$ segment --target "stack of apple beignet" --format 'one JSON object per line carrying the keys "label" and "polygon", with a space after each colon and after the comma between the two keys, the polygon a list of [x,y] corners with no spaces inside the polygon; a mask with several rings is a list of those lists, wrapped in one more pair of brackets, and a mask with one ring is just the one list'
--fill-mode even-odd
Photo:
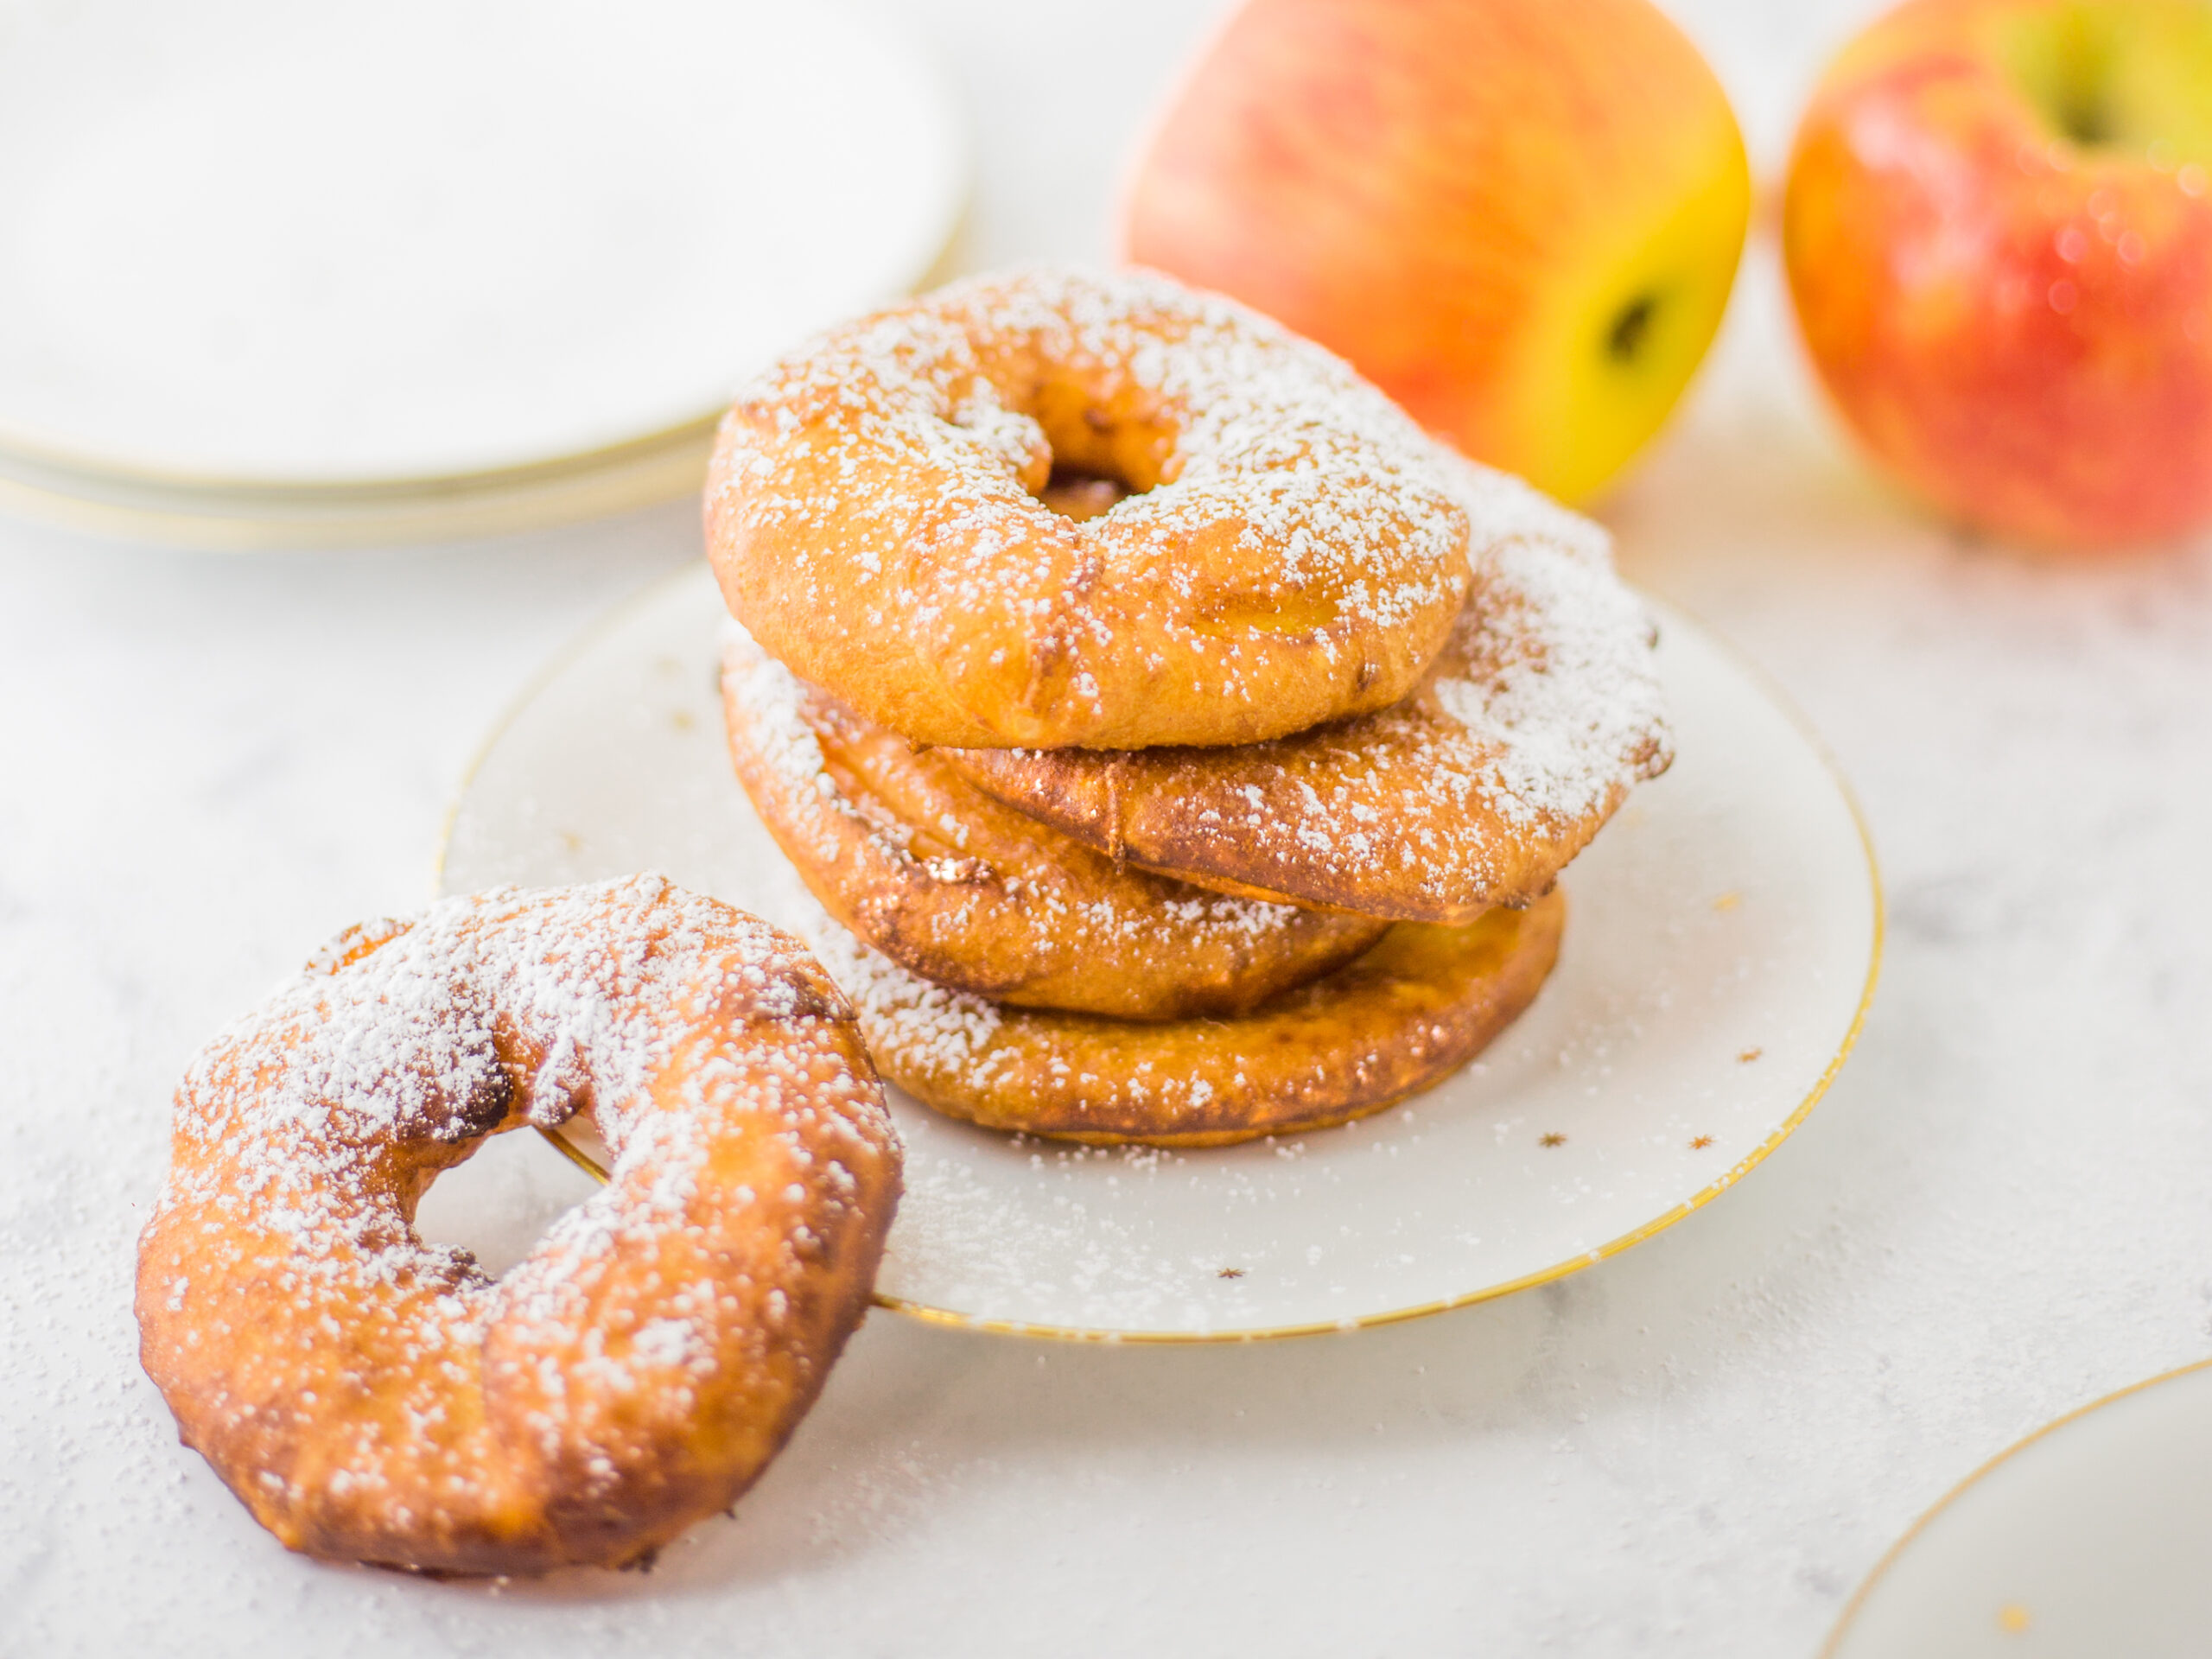
{"label": "stack of apple beignet", "polygon": [[733,761],[760,815],[820,906],[798,925],[854,1003],[880,1070],[933,1108],[993,1128],[1094,1141],[1205,1146],[1333,1124],[1390,1105],[1462,1066],[1532,1001],[1556,957],[1565,912],[1554,877],[1669,750],[1644,607],[1613,575],[1603,532],[1520,485],[1446,451],[1337,359],[1243,308],[1151,276],[1030,270],[967,282],[833,331],[753,381],[725,421],[706,498],[709,549],[732,613],[722,677]]}

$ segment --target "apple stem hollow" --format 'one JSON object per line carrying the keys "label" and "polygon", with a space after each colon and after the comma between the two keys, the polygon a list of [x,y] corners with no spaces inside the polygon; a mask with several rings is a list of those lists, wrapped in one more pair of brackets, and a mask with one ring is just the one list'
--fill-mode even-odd
{"label": "apple stem hollow", "polygon": [[1659,296],[1648,292],[1635,296],[1618,313],[1607,334],[1606,348],[1609,358],[1624,365],[1634,363],[1651,331],[1654,316],[1659,303]]}

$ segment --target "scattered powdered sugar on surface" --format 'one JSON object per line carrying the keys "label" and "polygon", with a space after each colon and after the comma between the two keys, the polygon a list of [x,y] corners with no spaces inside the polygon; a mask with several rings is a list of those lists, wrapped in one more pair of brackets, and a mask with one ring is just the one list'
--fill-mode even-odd
{"label": "scattered powdered sugar on surface", "polygon": [[[1181,1189],[1161,1197],[1178,1213],[1194,1204],[1224,1217],[1255,1211],[1275,1218],[1293,1237],[1304,1236],[1296,1211],[1308,1188],[1333,1186],[1344,1178],[1329,1168],[1286,1181],[1269,1166],[1302,1155],[1306,1140],[1290,1138],[1188,1154],[1150,1146],[1083,1147],[976,1129],[916,1108],[926,1121],[911,1150],[906,1172],[912,1198],[893,1253],[929,1261],[937,1305],[956,1309],[1052,1308],[1063,1322],[1114,1329],[1181,1328],[1198,1332],[1259,1323],[1259,1303],[1219,1274],[1224,1262],[1217,1251],[1194,1256],[1166,1241],[1133,1187],[1134,1209],[1108,1201],[1122,1178]],[[1018,1063],[1015,1053],[994,1047],[1005,1016],[988,999],[943,988],[906,969],[854,936],[816,902],[791,875],[766,906],[780,924],[803,937],[853,1004],[869,1041],[925,1071],[966,1071],[986,1080],[995,1067]],[[1025,1161],[1023,1200],[1009,1206],[1002,1167],[986,1178],[976,1165],[1002,1166],[1009,1150]],[[1227,1228],[1250,1250],[1250,1228]],[[1106,1194],[1096,1190],[1099,1168],[1108,1169]],[[1273,1254],[1287,1257],[1288,1243],[1277,1241]],[[989,1140],[987,1150],[969,1143],[978,1135]],[[1170,1093],[1179,1079],[1161,1077]]]}

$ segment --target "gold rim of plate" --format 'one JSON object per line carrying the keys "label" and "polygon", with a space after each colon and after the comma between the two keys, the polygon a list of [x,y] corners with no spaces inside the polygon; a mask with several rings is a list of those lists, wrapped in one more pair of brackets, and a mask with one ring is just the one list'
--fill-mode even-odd
{"label": "gold rim of plate", "polygon": [[1820,1659],[1833,1659],[1869,1599],[1897,1560],[1936,1519],[1988,1474],[2050,1435],[2120,1401],[2212,1366],[2212,1357],[2179,1366],[2106,1394],[2053,1419],[1979,1465],[1928,1507],[1881,1556],[1847,1602],[1820,1650]]}
{"label": "gold rim of plate", "polygon": [[[1347,1319],[1217,1332],[1117,1331],[984,1319],[873,1291],[874,1305],[929,1323],[966,1331],[1070,1342],[1160,1344],[1246,1343],[1374,1329],[1473,1306],[1546,1284],[1622,1254],[1702,1208],[1762,1163],[1804,1120],[1826,1093],[1852,1053],[1874,999],[1885,944],[1885,897],[1872,834],[1854,790],[1818,733],[1765,671],[1693,613],[1669,601],[1667,607],[1690,621],[1764,692],[1818,759],[1845,803],[1866,860],[1872,910],[1869,962],[1857,1006],[1839,1046],[1812,1088],[1777,1128],[1736,1165],[1671,1209],[1605,1243],[1518,1278],[1446,1298]],[[600,641],[683,581],[696,579],[696,561],[654,581],[597,619],[534,673],[508,703],[470,759],[445,817],[433,870],[433,891],[442,893],[446,855],[462,804],[484,763],[516,721],[543,690]],[[572,1163],[603,1184],[609,1177],[603,1166],[554,1128],[537,1131]]]}

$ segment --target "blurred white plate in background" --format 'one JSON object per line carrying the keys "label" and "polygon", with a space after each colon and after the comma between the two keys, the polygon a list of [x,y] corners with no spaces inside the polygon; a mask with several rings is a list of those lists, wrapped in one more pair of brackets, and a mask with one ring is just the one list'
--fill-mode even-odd
{"label": "blurred white plate in background", "polygon": [[745,371],[816,328],[905,292],[927,272],[952,233],[965,185],[964,142],[955,108],[925,57],[879,22],[835,6],[734,0],[390,0],[371,7],[296,0],[83,0],[0,9],[0,467],[193,490],[364,493],[538,467],[688,429],[693,443]]}
{"label": "blurred white plate in background", "polygon": [[[1570,909],[1560,963],[1535,1006],[1469,1069],[1402,1106],[1352,1126],[1215,1150],[1094,1149],[997,1135],[938,1116],[893,1089],[891,1103],[907,1147],[906,1189],[877,1285],[878,1300],[908,1313],[1005,1332],[1127,1340],[1222,1340],[1348,1327],[1427,1313],[1548,1281],[1625,1249],[1718,1195],[1789,1135],[1842,1062],[1872,990],[1881,915],[1870,853],[1850,800],[1827,761],[1775,697],[1688,619],[1662,610],[1662,668],[1674,706],[1679,757],[1669,775],[1641,789],[1566,875]],[[781,922],[798,879],[752,810],[728,763],[715,677],[722,602],[703,563],[652,589],[558,663],[496,734],[458,802],[443,861],[444,890],[573,882],[651,869]],[[499,1246],[513,1255],[577,1190],[550,1150],[512,1136],[483,1155],[487,1181],[510,1160],[524,1216]],[[545,1169],[525,1181],[521,1166],[534,1150]]]}

